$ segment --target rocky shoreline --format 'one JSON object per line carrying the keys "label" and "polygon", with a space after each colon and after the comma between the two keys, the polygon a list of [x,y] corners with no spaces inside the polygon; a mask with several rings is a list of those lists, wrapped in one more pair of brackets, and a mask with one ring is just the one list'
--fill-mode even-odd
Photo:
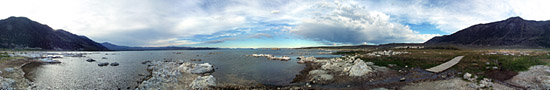
{"label": "rocky shoreline", "polygon": [[0,65],[1,70],[0,71],[0,89],[3,90],[12,90],[31,89],[32,87],[33,83],[24,77],[25,73],[22,68],[25,65],[29,63],[34,62],[34,60],[27,58],[23,57],[19,57],[17,58],[12,59],[8,59],[6,60],[1,62]]}

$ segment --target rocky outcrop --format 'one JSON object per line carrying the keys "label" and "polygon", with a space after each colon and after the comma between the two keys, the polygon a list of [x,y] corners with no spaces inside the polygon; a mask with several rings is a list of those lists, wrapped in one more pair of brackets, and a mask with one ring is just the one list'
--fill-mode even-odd
{"label": "rocky outcrop", "polygon": [[216,82],[215,84],[216,79],[211,75],[207,75],[209,76],[199,76],[194,80],[193,81],[189,86],[190,87],[193,89],[205,89],[209,87],[210,86],[216,86]]}
{"label": "rocky outcrop", "polygon": [[143,81],[139,86],[140,89],[148,90],[155,89],[177,90],[200,89],[211,89],[212,86],[216,86],[215,79],[212,75],[205,75],[208,73],[214,73],[213,66],[207,63],[200,64],[196,64],[188,62],[178,61],[153,61],[147,69],[152,72],[152,77],[147,80]]}
{"label": "rocky outcrop", "polygon": [[528,71],[520,72],[519,73],[519,74],[508,80],[506,81],[508,82],[525,87],[529,89],[538,90],[545,90],[550,89],[550,66],[542,65],[536,65],[538,66],[534,66],[530,67]]}
{"label": "rocky outcrop", "polygon": [[367,65],[363,60],[357,59],[358,60],[354,61],[354,65],[352,66],[351,67],[349,71],[349,76],[362,76],[369,73],[373,71],[373,69],[371,67],[367,66]]}
{"label": "rocky outcrop", "polygon": [[297,57],[299,58],[298,63],[302,63],[313,62],[317,59],[316,58],[312,56],[308,57],[300,56],[301,57]]}
{"label": "rocky outcrop", "polygon": [[328,72],[324,70],[313,70],[309,72],[309,76],[310,75],[313,77],[314,81],[318,81],[318,83],[329,82],[333,79],[333,75],[327,74]]}

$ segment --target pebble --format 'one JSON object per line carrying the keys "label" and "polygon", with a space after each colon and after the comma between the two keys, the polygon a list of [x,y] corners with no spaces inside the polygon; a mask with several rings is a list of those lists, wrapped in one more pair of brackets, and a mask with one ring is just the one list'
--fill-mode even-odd
{"label": "pebble", "polygon": [[9,73],[13,72],[14,70],[14,68],[4,68],[4,72],[5,71]]}

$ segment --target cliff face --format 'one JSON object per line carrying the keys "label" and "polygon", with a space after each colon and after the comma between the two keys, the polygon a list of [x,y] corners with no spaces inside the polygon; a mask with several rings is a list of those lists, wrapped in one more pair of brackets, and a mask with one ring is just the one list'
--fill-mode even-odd
{"label": "cliff face", "polygon": [[6,19],[0,20],[0,48],[22,48],[26,47],[33,48],[40,48],[46,50],[108,50],[108,49],[84,36],[79,36],[71,33],[64,30],[54,30],[48,26],[39,23],[31,20],[25,17],[10,17]]}
{"label": "cliff face", "polygon": [[550,21],[537,21],[525,20],[519,17],[512,17],[505,20],[485,24],[481,24],[475,25],[459,31],[450,35],[447,35],[435,37],[425,42],[425,44],[448,44],[461,45],[484,46],[514,46],[531,47],[536,48],[543,47],[550,48]]}

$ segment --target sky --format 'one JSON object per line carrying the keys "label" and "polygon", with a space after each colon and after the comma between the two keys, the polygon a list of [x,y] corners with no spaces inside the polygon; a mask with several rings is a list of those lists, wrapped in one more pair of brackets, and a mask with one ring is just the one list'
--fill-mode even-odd
{"label": "sky", "polygon": [[163,46],[221,47],[226,48],[263,48],[278,47],[287,48],[317,46],[365,45],[371,45],[393,43],[422,43],[435,36],[448,35],[472,25],[504,20],[510,17],[518,16],[528,20],[550,20],[550,6],[550,0],[0,0],[0,18],[7,18],[11,16],[22,16],[49,26],[55,29],[63,29],[78,35],[84,35],[97,42],[108,42],[119,45],[132,46],[148,46],[152,47]]}

